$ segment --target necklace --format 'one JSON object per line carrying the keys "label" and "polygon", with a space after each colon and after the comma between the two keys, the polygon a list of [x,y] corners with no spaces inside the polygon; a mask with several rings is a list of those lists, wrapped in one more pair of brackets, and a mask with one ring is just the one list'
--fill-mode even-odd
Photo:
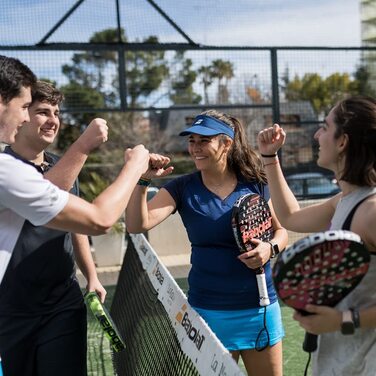
{"label": "necklace", "polygon": [[224,200],[228,197],[230,196],[237,184],[237,181],[233,182],[229,183],[231,184],[226,183],[220,184],[204,184],[209,191],[210,191],[217,196],[223,201]]}
{"label": "necklace", "polygon": [[231,182],[231,184],[230,184],[226,182],[218,184],[212,183],[207,184],[208,186],[213,187],[219,189],[228,187],[232,187],[236,185],[237,184],[237,180],[236,182]]}

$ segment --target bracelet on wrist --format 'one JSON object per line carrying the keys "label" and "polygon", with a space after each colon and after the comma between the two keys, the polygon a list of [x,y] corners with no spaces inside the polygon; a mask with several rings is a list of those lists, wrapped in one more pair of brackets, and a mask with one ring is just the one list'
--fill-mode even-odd
{"label": "bracelet on wrist", "polygon": [[278,156],[278,154],[276,153],[272,154],[261,154],[260,153],[261,157],[266,158],[273,158]]}
{"label": "bracelet on wrist", "polygon": [[142,177],[138,180],[137,185],[139,185],[147,187],[151,184],[151,179],[143,178]]}
{"label": "bracelet on wrist", "polygon": [[278,165],[279,164],[279,160],[278,159],[274,161],[269,163],[264,164],[263,167],[269,166],[272,165]]}

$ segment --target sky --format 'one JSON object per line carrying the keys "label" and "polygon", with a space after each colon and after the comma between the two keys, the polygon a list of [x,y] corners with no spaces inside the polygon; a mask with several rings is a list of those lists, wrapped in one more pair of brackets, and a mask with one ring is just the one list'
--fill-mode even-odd
{"label": "sky", "polygon": [[[277,47],[285,46],[361,47],[360,0],[154,0],[183,31],[195,42],[203,45],[224,46]],[[32,45],[40,41],[46,34],[78,0],[2,0],[0,4],[0,45]],[[85,0],[61,27],[49,38],[46,42],[87,42],[93,33],[116,26],[115,0]],[[145,0],[119,0],[121,12],[121,22],[125,27],[127,37],[129,41],[141,40],[150,35],[157,35],[161,42],[172,42],[183,43],[187,41]],[[354,72],[360,56],[359,51],[328,53],[304,52],[279,52],[280,71],[288,67],[292,76],[318,70],[325,76],[335,72]],[[250,72],[255,76],[262,77],[260,84],[269,87],[269,52],[246,53],[237,51],[229,52],[202,51],[185,54],[193,59],[196,68],[216,58],[228,59],[233,58],[236,63],[236,75],[239,80],[232,80],[232,85],[248,84]],[[63,85],[67,80],[58,68],[63,63],[71,63],[72,52],[41,52],[36,56],[26,52],[11,51],[12,56],[18,57],[32,68],[41,77],[50,77]]]}
{"label": "sky", "polygon": [[[184,0],[154,0],[195,42],[208,45],[263,46],[359,46],[361,42],[360,37],[360,23],[359,0]],[[78,0],[7,0],[0,3],[0,44],[32,44],[38,42]],[[50,42],[61,41],[69,42],[86,41],[92,33],[114,25],[116,21],[114,0],[85,0],[62,26],[49,40]],[[158,34],[161,41],[184,41],[146,0],[120,0],[121,20],[130,39],[140,38],[152,34]]]}
{"label": "sky", "polygon": [[254,45],[279,46],[360,46],[360,23],[359,0],[286,0],[284,1],[274,1],[277,9],[273,10],[267,7],[260,9],[254,13],[244,14],[236,20],[236,27],[231,29],[231,36],[227,35],[227,28],[221,28],[214,33],[215,41],[229,40],[238,45],[249,44]]}

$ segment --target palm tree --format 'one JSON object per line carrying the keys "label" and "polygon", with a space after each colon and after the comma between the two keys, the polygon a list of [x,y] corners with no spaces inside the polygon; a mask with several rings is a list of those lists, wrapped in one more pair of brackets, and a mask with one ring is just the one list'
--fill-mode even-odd
{"label": "palm tree", "polygon": [[[217,99],[218,103],[228,103],[229,99],[229,95],[228,86],[229,80],[234,77],[234,72],[233,63],[221,59],[217,59],[212,62],[213,77],[218,79],[218,90]],[[223,83],[223,79],[226,81]]]}
{"label": "palm tree", "polygon": [[205,104],[209,104],[208,88],[213,82],[213,77],[214,79],[213,73],[213,69],[212,65],[207,65],[209,66],[201,66],[198,70],[198,72],[201,77],[201,83],[203,84],[204,92],[204,98]]}

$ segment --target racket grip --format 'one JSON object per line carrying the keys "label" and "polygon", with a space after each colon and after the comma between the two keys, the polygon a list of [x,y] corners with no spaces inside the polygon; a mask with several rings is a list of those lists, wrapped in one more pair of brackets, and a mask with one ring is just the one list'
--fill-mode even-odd
{"label": "racket grip", "polygon": [[119,332],[115,324],[112,320],[107,310],[101,302],[96,292],[87,292],[84,297],[85,302],[88,306],[102,328],[106,337],[107,337],[110,343],[111,347],[114,352],[118,352],[125,349],[125,344],[121,337]]}
{"label": "racket grip", "polygon": [[306,332],[305,335],[304,341],[302,346],[304,351],[309,353],[314,352],[317,348],[317,342],[318,336],[314,334]]}
{"label": "racket grip", "polygon": [[258,287],[259,297],[259,302],[260,306],[266,306],[270,304],[266,282],[265,274],[263,268],[260,268],[256,270],[256,278]]}

